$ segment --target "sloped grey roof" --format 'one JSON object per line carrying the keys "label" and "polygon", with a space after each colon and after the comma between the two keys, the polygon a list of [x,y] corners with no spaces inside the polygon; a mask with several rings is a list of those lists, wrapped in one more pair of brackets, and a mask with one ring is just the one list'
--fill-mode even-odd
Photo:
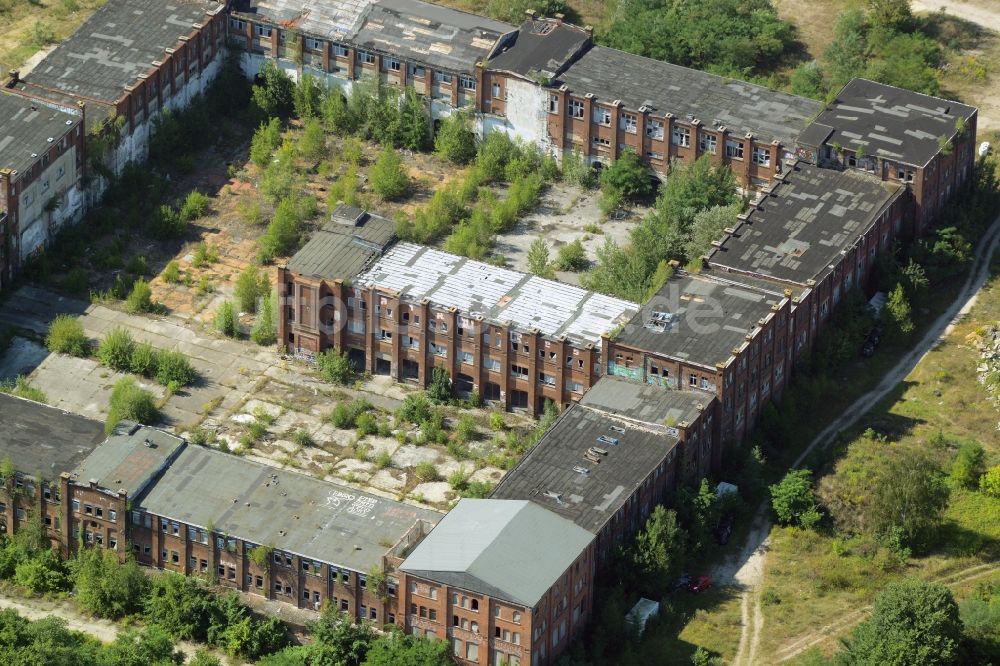
{"label": "sloped grey roof", "polygon": [[862,145],[868,155],[877,156],[915,166],[923,166],[940,151],[939,137],[950,139],[956,134],[956,123],[958,119],[968,120],[976,111],[975,107],[856,77],[850,81],[815,121],[821,128],[803,138],[804,144],[816,147],[824,141],[816,141],[821,130],[832,129],[825,138],[827,144],[839,143],[845,148],[853,151]]}
{"label": "sloped grey roof", "polygon": [[75,482],[86,485],[90,480],[96,480],[99,487],[114,493],[124,490],[130,498],[142,493],[154,479],[176,456],[186,445],[184,440],[162,430],[124,421],[118,424],[112,434],[88,456],[71,474]]}
{"label": "sloped grey roof", "polygon": [[503,51],[490,60],[489,65],[490,69],[513,72],[527,77],[536,72],[546,72],[548,76],[555,76],[564,70],[566,66],[590,41],[590,34],[582,28],[550,19],[529,19],[522,23],[513,42],[504,47]]}
{"label": "sloped grey roof", "polygon": [[579,404],[646,423],[661,424],[667,421],[692,423],[714,398],[713,395],[695,391],[666,389],[662,387],[638,381],[632,381],[611,375],[604,375],[586,392]]}
{"label": "sloped grey roof", "polygon": [[503,599],[532,608],[588,546],[595,537],[573,523],[531,502],[519,500],[486,500],[462,499],[441,521],[404,561],[399,569],[424,578]]}
{"label": "sloped grey roof", "polygon": [[9,168],[23,173],[35,162],[41,160],[39,156],[50,148],[50,140],[58,142],[81,118],[79,112],[72,113],[49,104],[2,91],[0,95],[0,168]]}
{"label": "sloped grey roof", "polygon": [[290,271],[303,275],[328,279],[343,279],[352,278],[365,268],[371,260],[381,255],[395,237],[395,225],[391,220],[353,208],[341,205],[333,213],[330,220],[321,229],[314,233],[309,242],[291,258],[287,266]]}

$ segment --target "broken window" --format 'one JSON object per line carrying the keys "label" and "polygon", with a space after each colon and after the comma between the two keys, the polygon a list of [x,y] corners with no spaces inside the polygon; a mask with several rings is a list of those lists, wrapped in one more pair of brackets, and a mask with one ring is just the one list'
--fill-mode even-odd
{"label": "broken window", "polygon": [[349,54],[349,49],[344,46],[336,43],[333,47],[333,53],[335,57],[347,57]]}
{"label": "broken window", "polygon": [[762,166],[770,166],[770,150],[754,147],[752,153],[752,163]]}
{"label": "broken window", "polygon": [[726,157],[733,159],[743,159],[744,153],[744,144],[741,142],[727,139],[726,144]]}
{"label": "broken window", "polygon": [[358,50],[357,55],[357,59],[359,63],[366,64],[375,64],[376,58],[374,54]]}
{"label": "broken window", "polygon": [[610,110],[603,107],[598,106],[593,109],[593,121],[599,124],[607,126],[611,126],[611,114]]}
{"label": "broken window", "polygon": [[388,56],[383,58],[384,66],[387,71],[399,72],[401,70],[401,66],[400,61],[396,58]]}
{"label": "broken window", "polygon": [[662,121],[650,119],[646,127],[646,136],[654,139],[661,140],[664,138],[664,126]]}
{"label": "broken window", "polygon": [[475,91],[477,86],[476,85],[476,79],[470,76],[466,75],[460,75],[460,88],[470,91]]}
{"label": "broken window", "polygon": [[690,147],[690,132],[689,128],[684,127],[677,125],[675,125],[672,130],[672,144],[681,147]]}
{"label": "broken window", "polygon": [[712,154],[716,154],[717,148],[717,137],[714,135],[702,132],[699,136],[699,151]]}
{"label": "broken window", "polygon": [[571,99],[569,102],[569,108],[570,116],[575,119],[584,119],[584,106],[582,102],[578,100]]}
{"label": "broken window", "polygon": [[620,124],[622,129],[627,133],[636,134],[637,132],[637,117],[633,114],[626,114],[628,113],[622,115]]}
{"label": "broken window", "polygon": [[549,113],[559,113],[559,97],[556,95],[549,95],[549,104],[548,109]]}

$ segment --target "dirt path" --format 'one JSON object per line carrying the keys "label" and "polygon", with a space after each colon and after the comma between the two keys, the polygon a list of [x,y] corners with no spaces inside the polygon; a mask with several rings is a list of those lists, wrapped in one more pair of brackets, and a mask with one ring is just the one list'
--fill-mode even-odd
{"label": "dirt path", "polygon": [[[825,448],[839,432],[853,425],[874,405],[904,380],[929,351],[951,332],[956,321],[970,311],[989,275],[990,261],[1000,241],[1000,217],[998,217],[980,240],[972,268],[960,292],[951,306],[938,317],[922,338],[873,389],[859,398],[838,418],[821,431],[792,464],[792,468],[798,467],[815,450]],[[763,503],[757,509],[747,542],[736,558],[723,563],[711,575],[721,585],[736,585],[742,589],[741,609],[742,627],[739,645],[733,661],[734,666],[751,666],[756,663],[763,620],[760,602],[761,586],[771,524],[767,504]]]}
{"label": "dirt path", "polygon": [[944,7],[946,13],[968,21],[976,23],[990,30],[1000,30],[1000,2],[993,0],[911,0],[912,10],[916,12],[924,11],[929,12],[935,12]]}
{"label": "dirt path", "polygon": [[[845,615],[817,630],[800,637],[782,647],[776,654],[776,659],[778,663],[790,660],[816,645],[826,640],[837,636],[865,619],[873,608],[870,604]],[[1000,570],[1000,564],[990,563],[977,565],[933,579],[932,582],[942,583],[948,587],[952,587],[978,579],[996,573]]]}
{"label": "dirt path", "polygon": [[[51,617],[57,617],[63,619],[69,629],[91,635],[105,643],[114,642],[122,628],[109,620],[86,617],[77,610],[69,600],[59,600],[12,598],[0,594],[0,609],[14,609],[22,616],[33,621]],[[204,646],[182,641],[174,646],[184,654],[186,659],[192,658],[196,651]]]}

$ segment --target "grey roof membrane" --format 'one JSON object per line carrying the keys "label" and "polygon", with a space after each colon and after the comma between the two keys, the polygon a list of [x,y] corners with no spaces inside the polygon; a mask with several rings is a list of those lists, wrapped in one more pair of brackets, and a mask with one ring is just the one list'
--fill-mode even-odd
{"label": "grey roof membrane", "polygon": [[567,69],[553,84],[566,84],[571,92],[580,95],[590,92],[607,101],[619,99],[631,110],[645,105],[659,114],[672,113],[681,120],[700,119],[705,128],[727,127],[733,135],[742,136],[749,132],[762,141],[780,140],[789,151],[795,139],[810,119],[820,112],[822,105],[817,101],[757,86],[743,81],[723,78],[709,73],[639,56],[605,47],[594,46]]}
{"label": "grey roof membrane", "polygon": [[5,92],[0,92],[0,168],[8,168],[21,172],[26,171],[33,163],[39,159],[38,154],[45,151],[51,142],[60,140],[73,124],[81,119],[78,112],[72,113],[41,102]]}
{"label": "grey roof membrane", "polygon": [[114,493],[124,490],[129,498],[139,495],[146,489],[156,476],[185,446],[184,440],[164,431],[130,422],[122,421],[107,439],[93,450],[71,474],[76,483],[85,485],[95,479],[99,487]]}
{"label": "grey roof membrane", "polygon": [[544,72],[550,77],[559,74],[576,54],[590,41],[590,35],[582,28],[550,19],[527,19],[522,24],[514,40],[489,62],[490,69],[513,72],[527,77],[536,72]]}
{"label": "grey roof membrane", "polygon": [[435,581],[507,600],[532,608],[579,556],[593,539],[593,535],[554,513],[528,501],[462,499],[457,504],[403,562],[400,569]]}
{"label": "grey roof membrane", "polygon": [[471,72],[476,61],[487,57],[501,36],[515,30],[514,26],[473,14],[416,0],[326,0],[319,2],[304,0],[242,0],[235,5],[236,12],[258,15],[276,24],[292,27],[306,34],[420,61],[433,67],[462,72]]}
{"label": "grey roof membrane", "polygon": [[[845,86],[825,110],[816,117],[816,123],[832,129],[826,140],[827,144],[838,143],[845,148],[854,150],[863,145],[867,155],[873,155],[915,166],[925,166],[939,151],[938,139],[942,136],[950,139],[956,132],[957,118],[968,120],[976,111],[974,107],[863,79],[855,78]],[[823,142],[816,140],[822,130],[800,138],[802,144],[817,147]]]}
{"label": "grey roof membrane", "polygon": [[28,83],[59,90],[67,93],[109,101],[118,100],[125,92],[124,88],[153,67],[152,63],[163,59],[166,48],[174,47],[181,37],[191,32],[195,23],[204,23],[206,13],[218,9],[221,5],[211,0],[109,0],[24,77]]}
{"label": "grey roof membrane", "polygon": [[694,274],[681,273],[670,279],[623,329],[615,339],[619,343],[667,357],[712,368],[718,363],[725,363],[732,355],[732,350],[744,343],[746,337],[783,297],[774,291],[766,291],[712,273]]}
{"label": "grey roof membrane", "polygon": [[442,517],[438,512],[408,505],[293,472],[275,468],[210,449],[189,445],[136,504],[150,512],[200,527],[212,524],[215,530],[259,544],[269,545],[307,557],[362,572],[369,571],[389,549],[382,543],[398,541],[419,519],[435,523]]}
{"label": "grey roof membrane", "polygon": [[579,404],[619,416],[650,424],[662,424],[668,421],[676,423],[685,422],[692,423],[715,397],[700,391],[674,390],[654,385],[629,380],[611,375],[607,375],[600,378],[584,395]]}
{"label": "grey roof membrane", "polygon": [[365,268],[372,259],[380,256],[395,237],[395,224],[388,219],[345,206],[338,206],[327,223],[319,230],[314,233],[309,242],[290,259],[287,269],[299,274],[327,279],[343,279],[352,278]]}
{"label": "grey roof membrane", "polygon": [[468,259],[426,247],[400,242],[356,278],[355,283],[360,286],[373,286],[401,293],[404,298],[416,302],[426,298],[436,305],[447,308],[452,307],[471,317],[479,315],[492,322],[509,322],[521,331],[536,329],[543,335],[557,337],[563,335],[574,342],[599,344],[602,334],[609,331],[637,310],[637,304],[584,290],[578,287]]}
{"label": "grey roof membrane", "polygon": [[[629,498],[642,482],[678,443],[677,437],[669,435],[665,426],[653,424],[641,425],[586,406],[572,404],[514,469],[509,472],[491,494],[493,499],[522,499],[529,500],[572,521],[592,534],[596,534]],[[592,447],[605,452],[594,455],[601,463],[595,463],[586,456]]]}
{"label": "grey roof membrane", "polygon": [[104,428],[102,423],[41,404],[5,394],[0,395],[0,459],[9,458],[17,471],[29,475],[40,475],[49,481],[58,479],[60,474],[71,470],[83,460],[104,438]]}
{"label": "grey roof membrane", "polygon": [[812,279],[817,280],[835,263],[840,252],[854,244],[888,204],[904,190],[901,184],[881,181],[876,177],[856,169],[837,170],[821,168],[799,161],[786,172],[783,180],[752,209],[748,220],[736,226],[734,233],[723,238],[721,247],[713,249],[708,259],[711,265],[731,268],[801,285]]}

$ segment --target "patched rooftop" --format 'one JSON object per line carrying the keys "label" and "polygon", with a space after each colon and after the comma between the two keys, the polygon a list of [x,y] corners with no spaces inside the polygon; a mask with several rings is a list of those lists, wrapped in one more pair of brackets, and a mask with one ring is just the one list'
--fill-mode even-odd
{"label": "patched rooftop", "polygon": [[587,30],[555,19],[537,18],[528,18],[521,25],[514,39],[503,46],[502,51],[489,61],[489,69],[512,72],[527,77],[532,77],[538,73],[549,78],[560,74],[577,54],[589,44],[592,34]]}
{"label": "patched rooftop", "polygon": [[380,256],[395,238],[395,222],[350,206],[339,205],[331,215],[330,220],[310,238],[309,242],[292,257],[287,266],[288,270],[302,275],[326,279],[345,279],[354,277],[374,259]]}
{"label": "patched rooftop", "polygon": [[[205,23],[206,14],[221,12],[224,6],[212,0],[109,0],[82,25],[42,60],[25,78],[30,87],[36,86],[35,90],[47,88],[69,94],[111,102],[123,96],[127,85],[133,84],[139,76],[153,68],[153,62],[162,60],[167,48],[175,47],[183,36],[187,36],[197,24]],[[88,117],[88,124],[96,119]]]}
{"label": "patched rooftop", "polygon": [[975,107],[855,77],[844,87],[833,101],[816,118],[815,122],[799,141],[810,147],[838,144],[854,152],[863,145],[865,154],[920,167],[925,165],[940,151],[939,138],[951,139],[956,133],[956,122],[960,119],[967,121],[977,112]]}
{"label": "patched rooftop", "polygon": [[621,100],[627,108],[635,110],[644,105],[659,115],[669,112],[682,121],[700,120],[704,128],[715,129],[724,126],[737,138],[751,132],[760,141],[769,142],[777,138],[787,151],[793,151],[795,138],[823,107],[818,101],[764,88],[742,81],[730,79],[605,47],[593,46],[554,81],[553,85],[565,84],[573,94],[593,93],[602,101]]}
{"label": "patched rooftop", "polygon": [[184,440],[160,429],[144,426],[132,422],[124,421],[117,425],[111,435],[91,453],[72,472],[71,477],[76,484],[86,485],[95,480],[97,487],[115,494],[124,491],[129,499],[142,494],[156,478],[184,448],[186,444]]}
{"label": "patched rooftop", "polygon": [[400,570],[431,580],[523,605],[533,607],[584,551],[594,536],[567,520],[528,501],[461,499],[404,561]]}
{"label": "patched rooftop", "polygon": [[[518,464],[501,481],[490,496],[495,499],[520,499],[529,500],[575,523],[595,536],[657,466],[671,455],[678,443],[676,432],[661,423],[639,424],[587,406],[573,405],[560,415],[556,422]],[[667,393],[667,389],[657,388],[659,392]]]}
{"label": "patched rooftop", "polygon": [[54,105],[26,98],[0,90],[0,168],[7,168],[23,173],[35,162],[39,160],[39,154],[50,148],[52,143],[60,140],[81,118],[79,111],[70,111],[72,107],[58,108]]}
{"label": "patched rooftop", "polygon": [[50,481],[56,481],[62,472],[72,469],[87,457],[104,438],[104,428],[102,423],[38,403],[5,394],[0,395],[0,459],[9,459],[16,470],[26,475],[40,476]]}
{"label": "patched rooftop", "polygon": [[841,251],[852,246],[904,190],[902,184],[881,181],[874,176],[856,169],[837,170],[820,168],[799,161],[786,172],[770,194],[766,194],[755,207],[751,207],[749,216],[735,227],[709,255],[710,265],[749,273],[766,278],[802,285],[809,280],[819,280],[836,262]]}
{"label": "patched rooftop", "polygon": [[418,302],[426,298],[434,305],[446,308],[454,307],[467,316],[481,316],[490,322],[508,322],[521,331],[536,329],[543,335],[555,337],[564,336],[579,344],[599,344],[602,335],[622,323],[638,309],[637,304],[584,290],[575,286],[471,260],[427,247],[400,242],[355,279],[355,286],[376,288],[399,293],[407,301]]}
{"label": "patched rooftop", "polygon": [[394,544],[420,520],[432,524],[441,519],[441,514],[300,474],[268,466],[211,449],[189,445],[163,473],[149,492],[136,502],[136,507],[182,522],[201,527],[211,525],[219,532],[260,544],[272,544],[285,551],[364,572],[381,563],[381,558],[390,548],[385,543]]}
{"label": "patched rooftop", "polygon": [[614,339],[618,343],[666,357],[702,366],[714,370],[718,363],[726,363],[734,352],[759,325],[759,321],[768,315],[785,299],[778,286],[769,291],[738,282],[738,278],[732,279],[710,273],[694,274],[681,273],[671,278],[629,322]]}
{"label": "patched rooftop", "polygon": [[598,380],[580,400],[580,404],[640,423],[660,424],[694,422],[715,398],[710,394],[695,391],[667,389],[661,386],[635,381],[631,381],[611,375],[606,375]]}
{"label": "patched rooftop", "polygon": [[450,71],[472,72],[476,61],[488,58],[500,37],[515,30],[514,26],[481,16],[416,0],[327,0],[320,2],[301,0],[239,0],[234,8],[237,13],[262,19],[272,24],[295,29],[307,35],[355,45],[361,48],[419,62]]}

